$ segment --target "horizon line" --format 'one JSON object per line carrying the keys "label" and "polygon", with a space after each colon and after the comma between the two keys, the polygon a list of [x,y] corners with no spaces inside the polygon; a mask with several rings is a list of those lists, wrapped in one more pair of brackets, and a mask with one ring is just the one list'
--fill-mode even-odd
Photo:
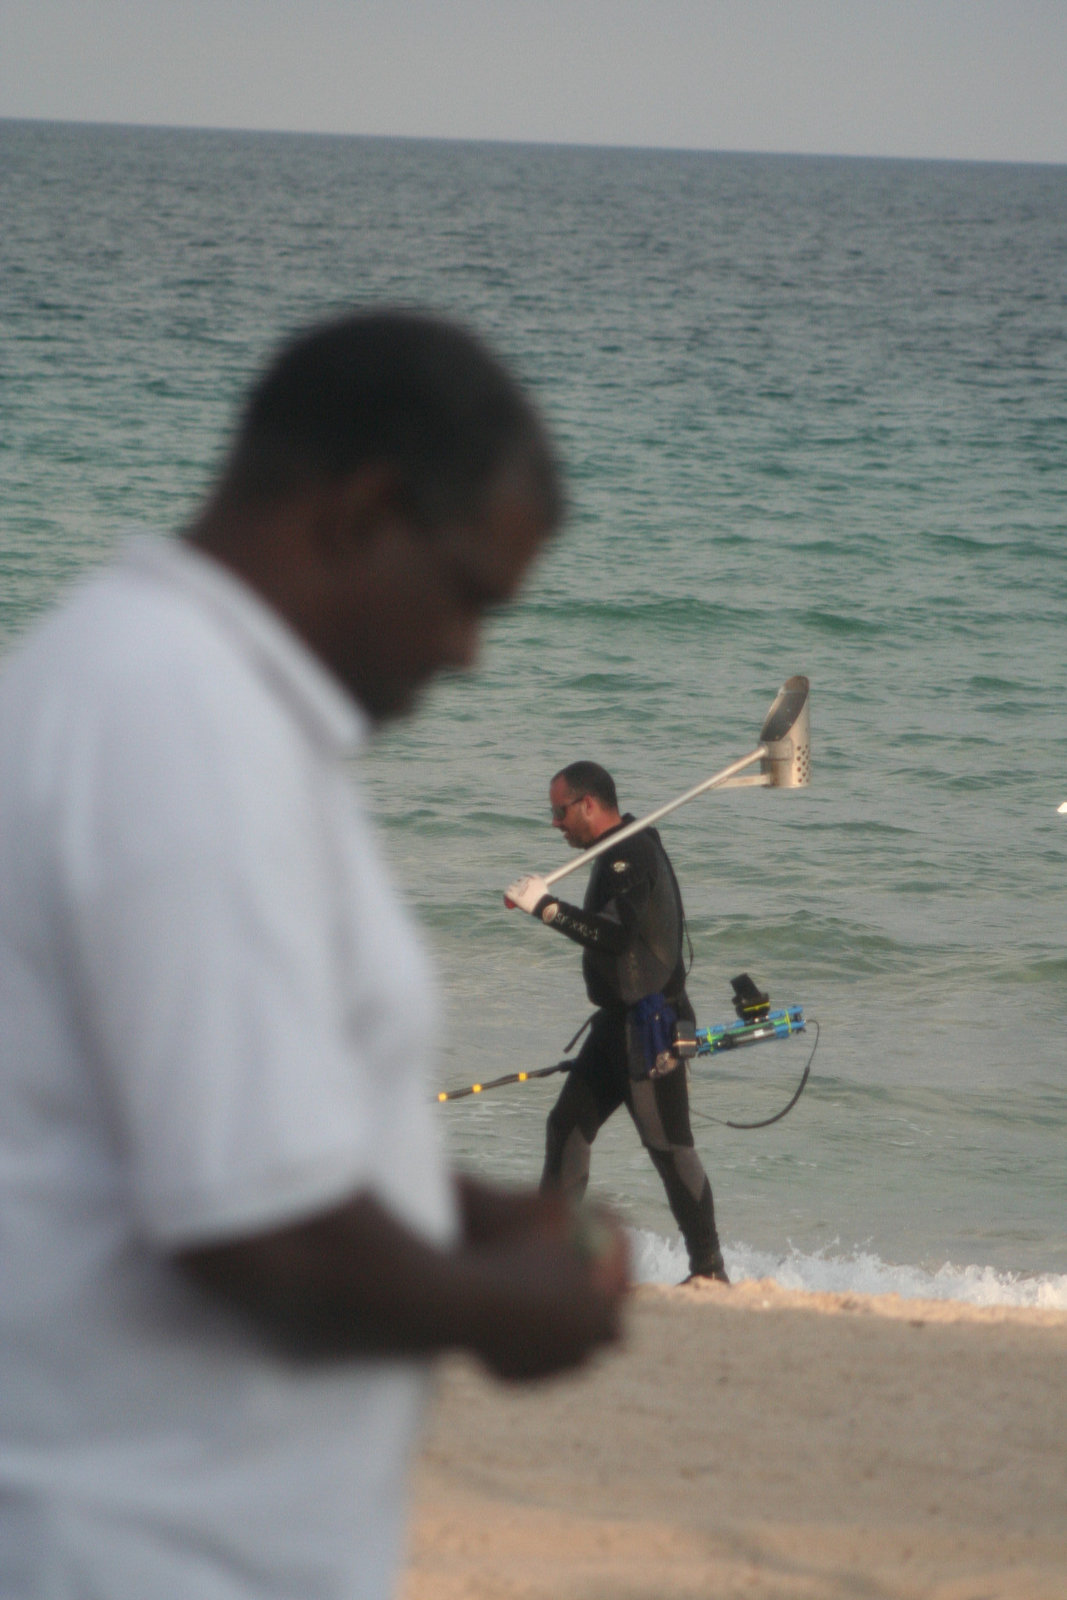
{"label": "horizon line", "polygon": [[200,133],[443,144],[496,145],[529,148],[587,150],[716,156],[721,155],[767,158],[995,166],[1067,167],[1067,159],[1029,157],[938,155],[906,155],[890,152],[870,152],[760,148],[721,145],[641,144],[620,140],[530,138],[515,136],[342,131],[329,129],[263,127],[232,124],[135,120],[68,116],[12,115],[0,112],[0,122],[68,127],[110,128],[143,131]]}

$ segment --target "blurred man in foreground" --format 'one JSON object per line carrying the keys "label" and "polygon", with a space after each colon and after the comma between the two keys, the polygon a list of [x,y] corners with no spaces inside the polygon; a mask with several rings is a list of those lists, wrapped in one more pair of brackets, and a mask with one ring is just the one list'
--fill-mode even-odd
{"label": "blurred man in foreground", "polygon": [[561,513],[559,483],[541,424],[519,388],[475,339],[449,325],[406,313],[367,313],[316,328],[287,346],[253,391],[219,484],[183,540],[139,543],[39,627],[7,663],[0,684],[0,1583],[2,1595],[304,1600],[387,1596],[395,1573],[408,1468],[430,1352],[467,1348],[503,1377],[529,1377],[573,1367],[616,1335],[627,1268],[619,1234],[595,1263],[575,1249],[559,1199],[493,1191],[447,1174],[437,1142],[427,1048],[436,1033],[432,978],[412,925],[392,890],[346,764],[373,725],[406,711],[436,672],[472,665],[485,609],[508,600]]}

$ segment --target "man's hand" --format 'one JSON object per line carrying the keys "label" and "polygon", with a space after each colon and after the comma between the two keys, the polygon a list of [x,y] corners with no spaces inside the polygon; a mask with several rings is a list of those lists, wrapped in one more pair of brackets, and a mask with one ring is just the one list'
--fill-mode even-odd
{"label": "man's hand", "polygon": [[506,1319],[498,1316],[486,1330],[477,1352],[498,1377],[526,1379],[547,1375],[584,1362],[600,1346],[620,1338],[622,1306],[631,1286],[629,1248],[623,1229],[609,1212],[587,1206],[575,1208],[557,1192],[503,1189],[461,1175],[456,1182],[466,1243],[478,1251],[522,1303]]}
{"label": "man's hand", "polygon": [[510,908],[518,908],[531,915],[538,915],[543,905],[552,901],[548,884],[544,878],[532,874],[519,879],[505,891],[505,904]]}
{"label": "man's hand", "polygon": [[482,1254],[483,1267],[490,1270],[509,1314],[486,1319],[474,1349],[491,1371],[503,1379],[524,1380],[545,1377],[581,1366],[602,1348],[620,1340],[623,1305],[630,1287],[628,1246],[622,1231],[615,1224],[605,1227],[601,1250],[591,1259],[571,1242],[557,1238],[554,1231],[532,1230]]}
{"label": "man's hand", "polygon": [[175,1258],[178,1268],[197,1285],[247,1317],[286,1354],[300,1359],[424,1355],[447,1349],[468,1349],[501,1377],[524,1379],[545,1376],[581,1365],[600,1348],[620,1338],[623,1304],[630,1285],[626,1238],[612,1218],[597,1219],[596,1227],[575,1226],[574,1213],[555,1196],[505,1195],[462,1179],[459,1197],[465,1237],[454,1247],[441,1248],[414,1234],[365,1191],[330,1211],[265,1233],[186,1249]]}

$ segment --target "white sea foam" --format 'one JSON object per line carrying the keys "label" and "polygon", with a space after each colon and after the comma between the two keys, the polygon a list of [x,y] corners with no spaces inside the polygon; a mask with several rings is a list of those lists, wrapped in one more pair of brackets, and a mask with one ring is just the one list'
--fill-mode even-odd
{"label": "white sea foam", "polygon": [[[982,1306],[1005,1305],[1067,1310],[1067,1274],[1026,1275],[995,1271],[992,1267],[946,1263],[935,1269],[887,1263],[870,1252],[804,1254],[794,1249],[782,1254],[756,1250],[738,1242],[723,1249],[727,1268],[732,1281],[771,1277],[784,1288],[817,1292],[844,1292],[875,1295],[895,1293],[905,1298],[951,1300]],[[683,1245],[641,1228],[630,1232],[636,1281],[651,1283],[680,1283],[688,1269]]]}

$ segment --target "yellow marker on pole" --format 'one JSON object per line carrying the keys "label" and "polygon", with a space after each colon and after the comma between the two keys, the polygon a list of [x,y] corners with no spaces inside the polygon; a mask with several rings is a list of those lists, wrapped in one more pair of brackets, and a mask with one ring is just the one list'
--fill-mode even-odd
{"label": "yellow marker on pole", "polygon": [[438,1104],[463,1097],[480,1094],[486,1090],[509,1084],[526,1082],[569,1070],[573,1063],[567,1060],[555,1065],[540,1069],[512,1073],[484,1083],[478,1083],[452,1090],[439,1092],[436,1097]]}

